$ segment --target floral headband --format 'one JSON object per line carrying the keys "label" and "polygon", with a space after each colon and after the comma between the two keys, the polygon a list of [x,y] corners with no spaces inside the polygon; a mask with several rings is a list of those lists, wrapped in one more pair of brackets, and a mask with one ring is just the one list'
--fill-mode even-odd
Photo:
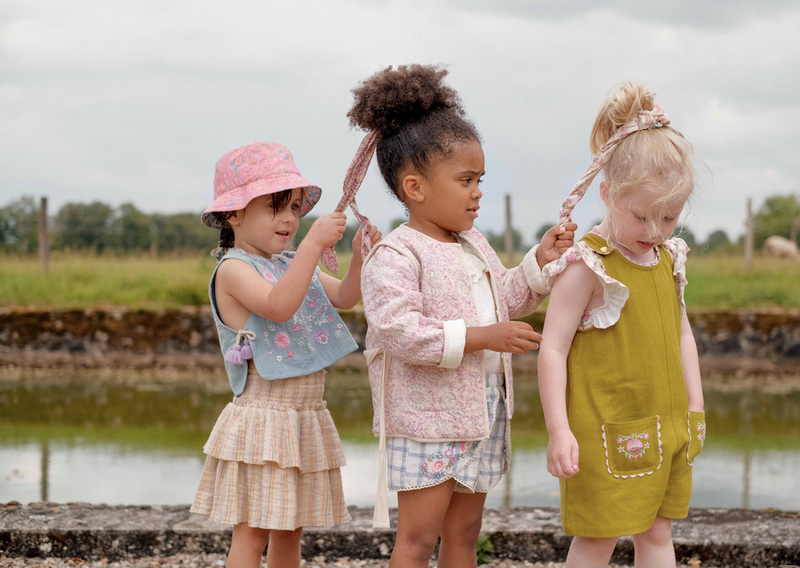
{"label": "floral headband", "polygon": [[571,221],[571,214],[576,205],[584,196],[595,176],[610,159],[620,142],[629,135],[637,131],[665,126],[671,124],[661,107],[656,104],[652,110],[641,110],[635,119],[620,127],[601,149],[563,203],[559,213],[559,226]]}
{"label": "floral headband", "polygon": [[[343,212],[349,205],[362,227],[362,254],[365,258],[373,246],[368,235],[371,225],[367,217],[360,213],[355,202],[355,197],[366,174],[379,138],[377,131],[373,130],[364,137],[346,174],[343,186],[343,195],[339,203],[335,208],[335,212]],[[322,264],[334,274],[338,274],[338,263],[334,247],[332,246],[322,251]]]}

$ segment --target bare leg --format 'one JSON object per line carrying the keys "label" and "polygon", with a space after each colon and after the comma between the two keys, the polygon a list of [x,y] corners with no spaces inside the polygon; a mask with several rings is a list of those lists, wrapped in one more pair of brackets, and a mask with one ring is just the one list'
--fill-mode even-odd
{"label": "bare leg", "polygon": [[438,568],[477,568],[476,544],[480,533],[483,509],[487,493],[478,493],[470,494],[453,492],[445,517],[441,535],[441,541],[438,558]]}
{"label": "bare leg", "polygon": [[450,502],[456,480],[450,480],[428,488],[398,492],[398,507],[399,511],[397,532],[395,544],[389,564],[390,568],[428,568],[429,560],[437,544],[447,510]]}
{"label": "bare leg", "polygon": [[616,545],[618,538],[598,538],[574,537],[570,548],[565,566],[565,568],[598,568],[607,567],[608,563]]}
{"label": "bare leg", "polygon": [[267,551],[267,564],[268,568],[299,568],[301,561],[301,541],[303,529],[301,528],[292,531],[280,530],[271,530],[270,533],[269,545]]}
{"label": "bare leg", "polygon": [[245,523],[241,523],[234,526],[233,530],[232,541],[226,564],[227,568],[260,568],[262,555],[269,539],[270,534],[269,530],[251,527]]}
{"label": "bare leg", "polygon": [[671,519],[657,516],[651,528],[644,532],[633,536],[635,552],[635,567],[640,568],[675,568],[676,562],[671,530]]}

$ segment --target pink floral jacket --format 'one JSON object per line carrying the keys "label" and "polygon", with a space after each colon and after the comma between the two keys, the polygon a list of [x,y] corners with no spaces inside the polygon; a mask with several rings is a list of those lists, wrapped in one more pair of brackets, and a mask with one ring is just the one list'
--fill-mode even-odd
{"label": "pink floral jacket", "polygon": [[[368,327],[366,346],[375,415],[373,431],[380,434],[381,410],[384,414],[385,435],[425,441],[464,441],[484,439],[489,435],[482,352],[463,354],[466,327],[478,325],[469,274],[456,248],[441,243],[402,224],[378,243],[365,260],[362,272],[362,295]],[[458,241],[471,245],[488,267],[499,322],[529,314],[541,303],[550,288],[542,279],[533,248],[516,268],[506,269],[481,233],[473,229],[456,234]],[[509,418],[513,413],[513,386],[510,354],[502,354]],[[384,394],[384,409],[380,404],[382,387]],[[384,373],[385,360],[389,366]]]}

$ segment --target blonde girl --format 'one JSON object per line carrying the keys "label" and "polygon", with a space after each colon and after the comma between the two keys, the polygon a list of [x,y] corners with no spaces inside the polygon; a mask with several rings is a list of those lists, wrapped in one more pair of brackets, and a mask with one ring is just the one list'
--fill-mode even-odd
{"label": "blonde girl", "polygon": [[[207,459],[191,510],[216,521],[234,525],[228,567],[258,567],[266,545],[268,568],[300,567],[302,526],[333,526],[350,520],[343,496],[340,469],[346,463],[337,431],[323,399],[325,367],[358,348],[335,308],[351,309],[360,299],[361,247],[362,231],[358,231],[353,243],[353,259],[342,281],[318,271],[317,264],[323,251],[341,239],[345,229],[345,214],[333,213],[317,218],[295,252],[285,252],[302,219],[319,200],[321,189],[302,178],[289,151],[279,143],[257,142],[226,153],[216,164],[214,201],[201,218],[208,227],[220,229],[220,248],[215,252],[219,261],[209,284],[209,295],[234,399],[222,412],[204,448]],[[373,227],[366,234],[375,242],[381,236]]]}
{"label": "blonde girl", "polygon": [[686,517],[692,490],[692,464],[705,439],[704,403],[696,347],[684,306],[686,244],[679,238],[670,238],[693,190],[692,148],[653,101],[653,94],[641,85],[626,83],[602,103],[591,136],[591,150],[598,156],[561,212],[564,219],[601,166],[605,176],[599,191],[606,208],[604,220],[543,272],[553,284],[539,357],[539,386],[549,437],[547,471],[560,479],[562,521],[565,532],[575,536],[567,558],[567,567],[606,566],[620,536],[633,535],[636,567],[654,568],[676,566],[671,537],[671,520]]}
{"label": "blonde girl", "polygon": [[442,82],[447,71],[428,66],[413,65],[379,72],[354,89],[355,103],[349,114],[352,124],[369,131],[362,150],[375,146],[380,171],[391,192],[407,209],[409,220],[372,249],[365,261],[362,277],[365,313],[369,327],[366,342],[375,413],[374,432],[380,436],[381,468],[375,525],[388,526],[386,487],[400,491],[397,536],[389,566],[396,568],[426,567],[440,537],[439,568],[476,567],[476,546],[486,494],[508,469],[510,451],[508,422],[514,410],[510,355],[536,348],[541,336],[525,323],[509,320],[532,312],[546,295],[539,267],[571,246],[575,224],[550,230],[540,245],[526,254],[519,267],[506,269],[481,233],[474,226],[483,193],[479,185],[484,175],[484,155],[475,126],[465,119],[457,94]]}

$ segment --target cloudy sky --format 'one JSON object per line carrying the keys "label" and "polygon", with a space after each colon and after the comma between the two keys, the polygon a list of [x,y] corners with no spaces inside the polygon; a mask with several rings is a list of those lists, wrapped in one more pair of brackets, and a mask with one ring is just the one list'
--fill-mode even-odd
{"label": "cloudy sky", "polygon": [[[742,232],[746,198],[751,195],[757,208],[767,196],[800,192],[800,3],[781,0],[677,0],[663,3],[626,0],[461,1],[305,0],[288,1],[131,0],[123,2],[80,0],[3,0],[0,10],[0,206],[26,195],[50,197],[52,212],[67,202],[101,201],[116,206],[129,201],[146,212],[202,211],[211,201],[214,163],[224,152],[256,140],[283,142],[293,153],[303,175],[323,187],[323,198],[314,213],[330,212],[340,196],[343,176],[363,134],[350,129],[346,116],[357,83],[385,66],[416,62],[448,65],[449,79],[484,138],[487,171],[478,228],[501,231],[504,193],[512,194],[514,223],[529,240],[542,223],[556,221],[559,204],[591,160],[587,140],[598,106],[614,85],[626,80],[640,81],[653,90],[675,126],[694,144],[698,174],[697,198],[684,222],[701,238],[721,227],[734,237]],[[374,164],[359,195],[359,207],[383,230],[403,210],[388,194]],[[573,217],[584,228],[602,214],[595,184]]]}

